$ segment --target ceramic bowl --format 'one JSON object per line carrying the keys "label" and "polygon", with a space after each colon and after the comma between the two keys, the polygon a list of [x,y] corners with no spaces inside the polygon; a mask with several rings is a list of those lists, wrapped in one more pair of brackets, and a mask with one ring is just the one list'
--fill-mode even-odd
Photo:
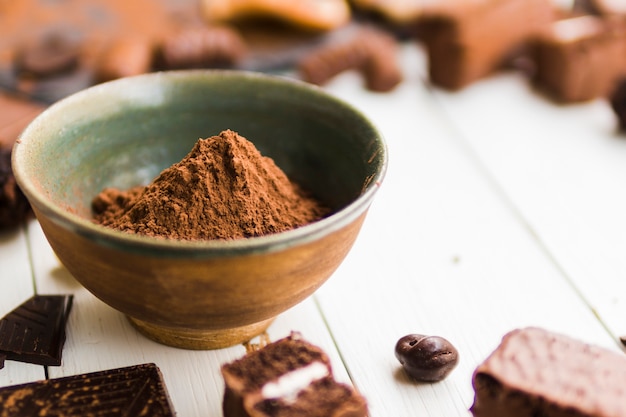
{"label": "ceramic bowl", "polygon": [[[64,266],[91,293],[129,318],[132,324],[148,337],[165,344],[190,349],[214,349],[242,343],[263,332],[275,317],[309,296],[332,275],[352,247],[387,167],[387,150],[383,138],[369,120],[355,108],[313,86],[283,77],[235,71],[197,70],[146,74],[101,84],[82,91],[52,105],[26,128],[15,145],[12,162],[16,180],[29,200],[51,246]],[[333,209],[330,216],[305,226],[273,235],[235,240],[180,241],[128,234],[92,222],[91,201],[105,186],[123,189],[150,182],[160,171],[183,159],[199,138],[211,137],[228,128],[251,140],[261,153],[272,158],[287,175]]]}

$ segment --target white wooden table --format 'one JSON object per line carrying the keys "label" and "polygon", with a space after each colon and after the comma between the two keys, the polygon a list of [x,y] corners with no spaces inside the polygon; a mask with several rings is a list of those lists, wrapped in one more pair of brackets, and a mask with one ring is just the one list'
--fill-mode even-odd
{"label": "white wooden table", "polygon": [[[533,92],[526,81],[517,74],[499,74],[457,93],[443,92],[425,83],[425,57],[420,47],[409,43],[401,50],[406,81],[390,94],[366,92],[357,73],[343,73],[326,87],[329,92],[353,104],[372,119],[388,141],[390,160],[388,173],[352,252],[328,282],[312,297],[280,316],[268,331],[273,340],[296,330],[331,354],[338,380],[350,381],[367,397],[372,417],[430,416],[435,417],[468,416],[473,397],[470,377],[475,367],[496,347],[504,333],[521,326],[536,325],[616,350],[620,349],[619,336],[626,335],[626,137],[616,133],[616,120],[606,101],[560,107]],[[35,220],[22,230],[0,236],[0,317],[34,294],[75,294],[62,366],[47,368],[50,378],[154,361],[162,369],[175,409],[180,417],[220,416],[224,385],[218,367],[245,354],[242,345],[215,351],[188,351],[162,346],[139,335],[122,316],[85,291],[58,262]],[[423,385],[408,380],[394,356],[395,341],[408,333],[440,335],[450,340],[460,351],[461,363],[444,382]],[[0,387],[45,378],[44,367],[8,361],[0,373]]]}

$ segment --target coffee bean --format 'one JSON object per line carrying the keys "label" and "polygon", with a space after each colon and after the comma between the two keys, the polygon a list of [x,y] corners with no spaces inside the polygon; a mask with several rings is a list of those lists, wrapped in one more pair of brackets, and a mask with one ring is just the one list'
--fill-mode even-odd
{"label": "coffee bean", "polygon": [[399,339],[395,347],[395,355],[409,376],[419,381],[430,382],[435,382],[443,380],[457,366],[459,356],[456,348],[447,340],[438,336],[428,336],[416,334],[409,334]]}

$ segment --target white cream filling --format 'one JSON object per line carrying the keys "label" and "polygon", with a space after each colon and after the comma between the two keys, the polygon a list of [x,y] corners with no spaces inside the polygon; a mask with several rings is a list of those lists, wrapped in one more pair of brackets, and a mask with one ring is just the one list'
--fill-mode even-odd
{"label": "white cream filling", "polygon": [[559,39],[565,42],[570,42],[592,36],[602,31],[602,25],[598,19],[592,16],[582,16],[563,20],[554,24],[553,29],[555,36]]}
{"label": "white cream filling", "polygon": [[323,378],[329,375],[328,367],[320,362],[312,362],[311,364],[293,371],[284,374],[274,381],[269,382],[263,386],[261,393],[264,399],[271,399],[280,398],[292,403],[296,400],[298,393],[315,381]]}

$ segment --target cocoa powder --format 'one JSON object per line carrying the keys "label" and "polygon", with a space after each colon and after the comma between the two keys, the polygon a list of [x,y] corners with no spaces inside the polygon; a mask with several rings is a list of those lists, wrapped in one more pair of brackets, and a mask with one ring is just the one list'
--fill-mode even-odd
{"label": "cocoa powder", "polygon": [[189,240],[232,239],[255,237],[290,230],[315,221],[327,214],[329,210],[318,201],[306,194],[300,186],[292,182],[271,158],[262,155],[251,142],[233,131],[227,130],[216,136],[198,140],[192,150],[184,159],[165,170],[150,185],[136,187],[125,191],[109,188],[102,191],[93,201],[94,220],[100,224],[126,232],[170,239]]}

